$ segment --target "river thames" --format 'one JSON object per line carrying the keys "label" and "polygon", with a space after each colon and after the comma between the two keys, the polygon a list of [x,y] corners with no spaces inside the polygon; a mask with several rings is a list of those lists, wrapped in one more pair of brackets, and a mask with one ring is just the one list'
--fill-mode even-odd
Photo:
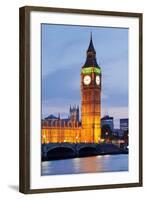
{"label": "river thames", "polygon": [[106,172],[111,172],[128,171],[128,154],[120,154],[116,155],[94,156],[90,157],[76,158],[60,160],[46,161],[42,162],[42,168],[41,175],[53,175],[70,174],[87,173]]}

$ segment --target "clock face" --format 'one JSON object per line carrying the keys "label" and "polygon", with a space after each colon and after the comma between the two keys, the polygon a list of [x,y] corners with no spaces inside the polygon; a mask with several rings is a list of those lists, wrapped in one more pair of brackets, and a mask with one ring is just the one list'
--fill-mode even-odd
{"label": "clock face", "polygon": [[91,77],[88,75],[84,76],[84,77],[83,81],[85,85],[89,85],[91,81]]}
{"label": "clock face", "polygon": [[96,84],[99,85],[100,85],[100,76],[98,76],[100,75],[96,76]]}

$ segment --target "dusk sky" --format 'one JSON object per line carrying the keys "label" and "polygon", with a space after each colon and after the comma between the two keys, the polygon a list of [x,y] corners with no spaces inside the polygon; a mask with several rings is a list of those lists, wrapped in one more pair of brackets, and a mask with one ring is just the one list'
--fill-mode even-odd
{"label": "dusk sky", "polygon": [[51,114],[58,115],[59,112],[62,118],[68,116],[70,105],[81,105],[80,80],[80,76],[81,68],[84,64],[86,59],[86,51],[89,45],[91,30],[94,47],[96,51],[96,55],[97,61],[102,71],[102,81],[101,104],[101,118],[106,114],[114,117],[115,128],[119,127],[119,119],[128,117],[128,29],[95,27],[74,26],[60,25],[55,25],[43,24],[42,27],[42,88],[42,118],[43,118]]}

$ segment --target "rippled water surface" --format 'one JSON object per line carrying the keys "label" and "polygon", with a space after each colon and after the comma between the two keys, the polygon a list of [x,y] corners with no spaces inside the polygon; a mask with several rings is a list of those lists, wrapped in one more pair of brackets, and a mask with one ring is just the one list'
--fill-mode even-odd
{"label": "rippled water surface", "polygon": [[122,154],[118,155],[112,155],[98,156],[79,158],[68,159],[62,160],[58,160],[48,161],[42,162],[42,175],[69,174],[83,173],[100,172],[113,172],[124,171],[128,171],[128,155],[126,154]]}

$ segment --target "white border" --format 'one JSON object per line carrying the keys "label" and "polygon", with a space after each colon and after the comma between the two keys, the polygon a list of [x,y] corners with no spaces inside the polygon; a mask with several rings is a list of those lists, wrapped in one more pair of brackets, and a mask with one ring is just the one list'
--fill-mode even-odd
{"label": "white border", "polygon": [[[139,87],[139,53],[138,49],[139,45],[139,22],[138,18],[122,17],[104,16],[100,16],[75,14],[53,13],[45,12],[47,13],[32,11],[31,14],[31,19],[30,28],[31,32],[30,47],[31,45],[30,65],[31,77],[30,75],[31,85],[30,93],[31,101],[31,113],[30,122],[31,126],[30,131],[30,153],[31,151],[30,160],[30,189],[52,188],[94,185],[116,184],[127,183],[135,183],[139,181],[139,134],[138,136],[139,130]],[[41,126],[40,122],[41,118],[41,97],[41,77],[41,64],[41,52],[40,41],[41,37],[40,32],[41,23],[64,24],[95,26],[122,27],[129,28],[129,144],[130,148],[129,159],[129,172],[103,173],[82,174],[66,175],[44,176],[40,176],[41,168],[40,164],[41,160],[40,154],[41,148],[41,139],[40,134]]]}

